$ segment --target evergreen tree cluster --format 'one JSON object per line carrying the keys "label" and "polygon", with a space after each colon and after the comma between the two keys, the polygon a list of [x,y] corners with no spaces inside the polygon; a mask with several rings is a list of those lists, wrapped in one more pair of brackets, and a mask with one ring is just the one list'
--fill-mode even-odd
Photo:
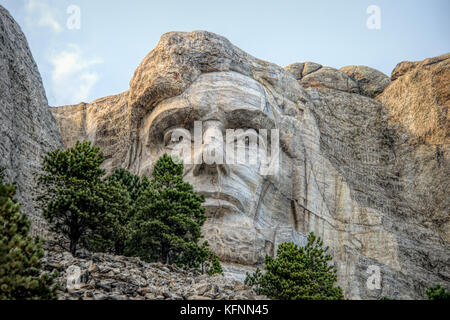
{"label": "evergreen tree cluster", "polygon": [[51,300],[56,299],[56,292],[57,288],[53,281],[58,274],[49,275],[51,274],[41,272],[41,260],[44,255],[42,247],[42,242],[38,239],[33,239],[28,235],[30,226],[30,222],[25,214],[21,214],[19,205],[14,197],[16,190],[15,186],[3,183],[4,175],[4,170],[0,168],[0,300]]}
{"label": "evergreen tree cluster", "polygon": [[64,151],[58,149],[48,154],[44,160],[43,171],[38,180],[41,193],[37,199],[43,210],[43,214],[50,224],[52,230],[64,235],[70,244],[68,249],[75,255],[80,245],[94,251],[111,253],[119,255],[136,256],[148,262],[161,262],[167,264],[176,264],[182,267],[200,269],[207,273],[223,273],[216,255],[210,252],[207,242],[201,243],[201,228],[207,218],[203,206],[204,198],[196,194],[191,185],[183,181],[184,164],[173,161],[169,155],[162,156],[155,165],[151,179],[138,177],[123,169],[118,169],[108,176],[100,167],[104,160],[104,156],[100,149],[89,142],[77,142],[75,146]]}

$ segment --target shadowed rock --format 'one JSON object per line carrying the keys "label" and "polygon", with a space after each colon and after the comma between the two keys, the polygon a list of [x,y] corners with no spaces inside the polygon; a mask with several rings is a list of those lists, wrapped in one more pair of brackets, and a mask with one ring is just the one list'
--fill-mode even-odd
{"label": "shadowed rock", "polygon": [[33,194],[35,187],[34,173],[39,172],[42,159],[47,152],[56,148],[63,147],[57,124],[48,108],[48,103],[38,69],[30,51],[27,41],[19,26],[10,15],[7,10],[0,6],[0,166],[6,168],[7,181],[13,181],[17,183],[17,198],[21,204],[22,211],[28,214],[32,221],[32,232],[39,230],[42,219],[39,212],[34,208]]}

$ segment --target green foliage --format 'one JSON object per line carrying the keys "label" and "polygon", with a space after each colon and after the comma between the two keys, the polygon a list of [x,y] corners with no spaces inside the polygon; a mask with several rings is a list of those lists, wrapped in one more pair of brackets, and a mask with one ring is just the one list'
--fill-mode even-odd
{"label": "green foliage", "polygon": [[431,287],[426,290],[426,293],[428,297],[428,300],[450,300],[450,292],[446,290],[447,289],[440,285],[436,285]]}
{"label": "green foliage", "polygon": [[113,220],[109,227],[101,229],[93,233],[90,237],[90,243],[95,251],[99,251],[113,253],[119,255],[124,255],[126,250],[126,246],[131,237],[133,229],[131,223],[136,209],[135,207],[137,200],[142,194],[145,189],[149,187],[150,183],[149,179],[146,177],[141,178],[124,169],[116,169],[113,173],[106,178],[104,182],[106,192],[104,196],[107,206],[107,210],[112,216]]}
{"label": "green foliage", "polygon": [[26,215],[20,213],[19,203],[14,199],[15,191],[15,185],[3,185],[3,170],[0,168],[0,300],[49,300],[56,299],[56,287],[53,282],[56,274],[41,273],[41,259],[44,255],[42,247],[42,242],[38,239],[33,239],[28,235],[30,223]]}
{"label": "green foliage", "polygon": [[131,222],[134,215],[136,202],[143,192],[150,184],[150,182],[147,177],[140,178],[139,176],[135,175],[124,169],[117,169],[110,175],[104,181],[106,191],[104,198],[108,207],[107,210],[112,215],[113,220],[109,227],[103,228],[92,234],[89,238],[90,245],[94,251],[108,252],[120,255],[124,255],[126,250],[126,244],[130,239],[132,232]]}
{"label": "green foliage", "polygon": [[259,269],[252,275],[247,274],[246,284],[254,286],[258,294],[263,294],[272,299],[283,300],[336,300],[343,299],[342,288],[333,286],[337,280],[336,272],[333,266],[328,263],[333,259],[327,252],[329,247],[323,248],[323,241],[312,233],[308,236],[308,244],[304,247],[299,248],[292,242],[283,243],[279,247],[276,259],[266,255],[265,264],[266,273],[263,274]]}
{"label": "green foliage", "polygon": [[175,162],[166,154],[156,163],[151,181],[147,178],[140,178],[123,169],[119,169],[104,179],[105,172],[100,167],[104,160],[103,155],[98,147],[92,146],[89,142],[77,143],[75,147],[62,151],[58,149],[48,154],[44,161],[42,174],[38,180],[42,193],[37,199],[43,208],[43,215],[50,223],[52,230],[66,236],[70,243],[69,249],[74,255],[80,242],[84,243],[91,250],[117,254],[137,256],[148,262],[159,261],[165,263],[172,263],[189,268],[201,268],[208,274],[223,273],[217,257],[210,252],[206,242],[200,246],[201,228],[206,219],[205,211],[202,205],[204,198],[196,194],[191,185],[183,181],[183,164]]}
{"label": "green foliage", "polygon": [[130,240],[131,231],[129,226],[132,209],[132,203],[130,195],[126,187],[122,185],[120,181],[112,179],[104,181],[98,185],[97,191],[104,204],[104,210],[105,212],[103,224],[90,227],[90,233],[86,235],[84,241],[87,242],[89,248],[94,251],[104,252],[119,255],[124,255],[126,241]]}
{"label": "green foliage", "polygon": [[210,254],[207,261],[208,261],[208,265],[206,271],[207,274],[211,276],[211,275],[218,274],[223,275],[223,270],[219,260],[217,256],[214,254],[210,252]]}
{"label": "green foliage", "polygon": [[221,265],[217,256],[209,250],[209,245],[207,241],[204,241],[201,247],[194,244],[191,245],[197,250],[194,253],[194,258],[190,260],[197,261],[199,265],[195,265],[194,267],[197,268],[200,266],[202,272],[211,275],[218,274],[223,275],[223,270]]}
{"label": "green foliage", "polygon": [[148,188],[142,194],[137,201],[136,214],[134,221],[134,227],[136,231],[131,241],[132,246],[130,250],[135,254],[147,261],[160,261],[164,263],[180,263],[195,266],[196,262],[194,258],[198,250],[196,244],[200,237],[200,229],[206,218],[204,210],[201,206],[203,198],[194,194],[192,186],[182,180],[183,165],[174,163],[168,155],[164,155],[156,164],[153,173],[153,177]]}
{"label": "green foliage", "polygon": [[43,192],[36,198],[43,209],[43,214],[50,224],[52,230],[60,233],[68,238],[70,242],[69,251],[74,254],[80,241],[92,234],[104,232],[109,229],[114,222],[114,216],[110,211],[112,203],[108,201],[119,195],[111,193],[113,188],[103,183],[102,178],[106,172],[100,166],[104,160],[103,154],[98,147],[91,146],[90,142],[77,142],[75,146],[64,151],[57,149],[46,156],[43,163],[43,171],[38,180],[38,184]]}
{"label": "green foliage", "polygon": [[259,295],[265,294],[264,293],[264,291],[262,287],[261,287],[263,275],[260,269],[258,267],[255,272],[256,273],[251,274],[247,273],[247,276],[244,282],[244,283],[249,286],[254,288],[252,289]]}
{"label": "green foliage", "polygon": [[163,263],[175,264],[189,268],[198,268],[206,265],[209,258],[211,266],[206,272],[220,272],[217,262],[211,255],[205,242],[202,246],[198,245],[201,235],[201,228],[206,219],[205,210],[201,206],[205,198],[196,194],[190,184],[183,181],[183,164],[174,162],[171,157],[165,154],[156,163],[150,183],[137,200],[135,214],[132,225],[134,231],[127,250],[129,255],[135,255],[149,262],[159,261]]}
{"label": "green foliage", "polygon": [[146,177],[140,178],[139,176],[135,175],[124,169],[117,169],[107,178],[109,182],[116,181],[121,183],[127,190],[132,202],[136,201],[141,195],[144,190],[150,185],[150,180]]}

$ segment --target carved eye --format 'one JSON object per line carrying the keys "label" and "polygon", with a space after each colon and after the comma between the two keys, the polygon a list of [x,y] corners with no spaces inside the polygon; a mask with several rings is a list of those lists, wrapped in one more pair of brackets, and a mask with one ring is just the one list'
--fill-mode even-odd
{"label": "carved eye", "polygon": [[184,141],[191,141],[191,135],[189,131],[183,128],[175,128],[167,130],[164,136],[164,145],[167,146],[174,144],[178,144]]}
{"label": "carved eye", "polygon": [[235,140],[238,144],[247,148],[253,146],[255,147],[259,145],[261,141],[261,139],[257,131],[253,129],[248,129],[245,131],[236,131],[235,136]]}

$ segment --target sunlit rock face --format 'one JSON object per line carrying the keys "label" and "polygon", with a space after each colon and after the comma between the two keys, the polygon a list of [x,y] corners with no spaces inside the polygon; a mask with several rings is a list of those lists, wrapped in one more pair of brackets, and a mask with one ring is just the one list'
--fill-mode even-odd
{"label": "sunlit rock face", "polygon": [[[448,197],[442,192],[448,184],[448,140],[440,139],[438,157],[434,146],[423,147],[413,143],[415,137],[396,115],[399,93],[420,85],[421,78],[405,71],[380,94],[389,82],[387,77],[370,69],[348,67],[342,71],[312,63],[297,63],[288,68],[293,74],[276,65],[254,58],[231,44],[226,38],[207,32],[198,31],[190,33],[173,32],[163,35],[159,44],[141,63],[130,83],[130,90],[118,95],[97,100],[92,103],[51,109],[57,120],[66,146],[72,146],[77,139],[87,139],[105,149],[107,171],[122,167],[142,176],[150,174],[155,163],[162,154],[173,152],[185,161],[185,179],[194,185],[194,189],[205,196],[208,219],[204,227],[205,237],[224,265],[227,276],[242,277],[246,271],[262,265],[265,254],[274,255],[279,244],[288,240],[303,245],[308,234],[313,231],[330,247],[338,273],[339,282],[348,298],[374,299],[386,296],[398,299],[423,298],[426,287],[438,283],[449,285],[450,273]],[[241,164],[227,163],[197,163],[189,160],[211,147],[220,155],[227,156],[226,132],[231,129],[244,129],[260,135],[260,129],[279,131],[279,171],[261,174],[262,161]],[[419,196],[423,189],[411,187],[416,177],[423,180],[425,172],[430,176],[423,185],[434,195],[427,203],[407,200]],[[380,287],[367,284],[374,267],[380,270]],[[201,122],[202,145],[195,147],[195,122]],[[276,144],[269,137],[257,141],[268,145],[269,159]],[[448,75],[449,69],[442,63],[430,74]],[[247,136],[237,148],[252,149]],[[433,215],[429,215],[429,203],[435,206]],[[411,72],[423,74],[420,65]],[[414,110],[414,99],[405,101]],[[425,118],[415,120],[433,126]],[[427,90],[431,102],[435,91]]]}

